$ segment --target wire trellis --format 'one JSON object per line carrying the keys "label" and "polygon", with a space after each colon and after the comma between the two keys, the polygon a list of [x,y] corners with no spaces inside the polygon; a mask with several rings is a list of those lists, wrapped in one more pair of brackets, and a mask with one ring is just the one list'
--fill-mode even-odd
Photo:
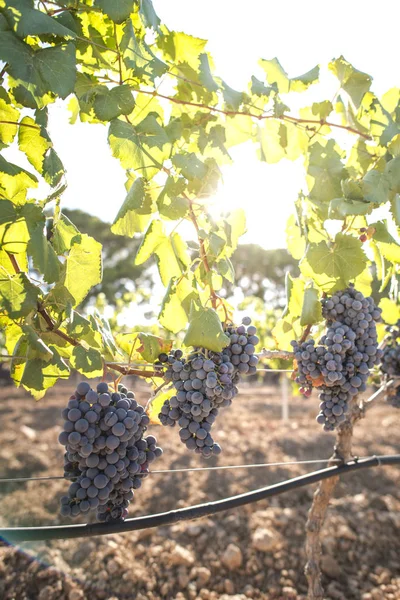
{"label": "wire trellis", "polygon": [[[265,467],[272,467],[290,465],[321,464],[331,462],[341,462],[340,459],[308,459],[310,460],[290,461],[285,461],[265,463],[242,464],[234,465],[221,465],[209,467],[203,467],[183,468],[171,469],[153,470],[148,473],[149,475],[173,473],[200,472],[204,472],[222,470],[249,469]],[[43,477],[27,477],[5,478],[0,478],[0,484],[5,483],[36,481],[59,480],[65,478],[62,476],[47,476]]]}
{"label": "wire trellis", "polygon": [[27,527],[4,528],[0,529],[0,540],[7,542],[36,541],[43,540],[66,539],[106,535],[169,525],[182,521],[194,519],[215,514],[219,512],[252,503],[318,482],[325,479],[358,470],[375,466],[391,465],[400,464],[400,454],[388,456],[374,456],[367,458],[354,459],[346,463],[327,467],[323,469],[295,477],[282,482],[253,491],[208,503],[183,508],[161,513],[128,519],[124,521],[113,521],[105,523],[81,524],[61,526]]}

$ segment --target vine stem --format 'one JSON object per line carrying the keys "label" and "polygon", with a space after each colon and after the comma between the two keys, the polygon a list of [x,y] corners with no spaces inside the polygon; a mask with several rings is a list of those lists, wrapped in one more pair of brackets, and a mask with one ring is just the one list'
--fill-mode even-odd
{"label": "vine stem", "polygon": [[[48,330],[75,347],[82,346],[80,342],[71,337],[56,326],[46,309],[42,306],[38,305],[37,311],[43,318],[47,326]],[[160,373],[150,370],[142,370],[109,362],[111,363],[104,362],[106,367],[119,372],[124,375],[134,375],[147,378],[160,376]],[[11,253],[6,251],[10,261],[16,274],[22,274],[16,257]]]}
{"label": "vine stem", "polygon": [[26,127],[38,130],[42,129],[39,127],[41,126],[31,124],[16,122],[17,121],[0,120],[0,124],[11,125],[15,125],[21,127]]}
{"label": "vine stem", "polygon": [[344,130],[357,135],[367,140],[372,140],[371,136],[364,133],[357,129],[350,126],[329,122],[323,119],[304,119],[288,115],[276,116],[272,114],[259,114],[259,115],[246,111],[241,111],[225,110],[212,106],[194,102],[188,101],[165,95],[155,91],[143,90],[137,90],[144,94],[156,96],[177,104],[197,107],[197,108],[214,112],[228,116],[244,116],[253,118],[258,120],[275,119],[290,122],[297,125],[306,124],[316,126],[325,126]]}
{"label": "vine stem", "polygon": [[200,235],[200,230],[194,210],[192,201],[189,197],[184,194],[189,203],[189,211],[191,220],[196,230],[197,235],[199,243],[200,258],[204,266],[206,272],[210,274],[210,280],[208,284],[210,289],[210,293],[211,303],[214,310],[216,310],[219,297],[216,293],[213,287],[211,279],[211,268],[210,268],[205,248],[204,241]]}

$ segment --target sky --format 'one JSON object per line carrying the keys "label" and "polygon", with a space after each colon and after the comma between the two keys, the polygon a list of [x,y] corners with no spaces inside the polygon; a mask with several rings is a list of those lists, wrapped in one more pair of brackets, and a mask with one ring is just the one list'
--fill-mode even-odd
{"label": "sky", "polygon": [[[203,0],[199,3],[185,0],[152,0],[160,19],[170,28],[210,40],[207,47],[214,58],[217,73],[232,87],[238,90],[245,89],[252,74],[261,76],[257,62],[259,58],[271,59],[276,56],[291,77],[307,72],[318,63],[322,66],[341,54],[357,68],[373,76],[373,88],[379,95],[399,83],[399,73],[397,68],[399,7],[398,2],[388,0],[379,5],[368,0],[337,0],[329,11],[328,5],[315,0],[294,1],[288,0],[283,4],[254,0],[244,3],[237,0]],[[247,216],[247,232],[241,241],[257,243],[268,249],[285,246],[285,226],[300,188],[304,185],[304,173],[301,162],[292,163],[285,160],[273,166],[258,161],[255,144],[248,144],[232,149],[233,165],[223,166],[223,183],[213,200],[221,210],[245,207]],[[112,157],[106,140],[107,130],[105,126],[82,123],[69,125],[66,107],[58,104],[50,108],[50,129],[55,148],[63,161],[68,173],[68,188],[61,201],[64,207],[79,208],[112,222],[125,196],[125,174],[118,161]],[[313,85],[309,92],[299,95],[300,105],[306,105],[316,100],[329,98],[336,89],[333,80],[326,76],[318,90]]]}

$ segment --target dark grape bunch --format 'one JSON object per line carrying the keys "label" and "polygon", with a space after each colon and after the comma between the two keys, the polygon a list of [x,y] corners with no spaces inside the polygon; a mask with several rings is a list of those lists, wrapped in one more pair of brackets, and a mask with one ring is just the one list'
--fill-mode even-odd
{"label": "dark grape bunch", "polygon": [[346,419],[350,398],[366,390],[366,383],[372,367],[380,362],[382,354],[377,342],[376,321],[380,320],[381,310],[375,306],[374,300],[370,297],[366,298],[352,286],[346,289],[322,300],[322,313],[326,320],[326,334],[322,336],[318,346],[312,338],[300,344],[296,341],[292,341],[297,365],[296,382],[303,386],[299,389],[304,395],[309,396],[313,387],[318,387],[320,391],[320,411],[317,417],[317,422],[324,426],[325,431],[331,431]]}
{"label": "dark grape bunch", "polygon": [[252,326],[250,318],[245,317],[240,326],[228,326],[224,332],[230,337],[229,345],[221,352],[215,352],[199,348],[196,348],[185,358],[181,350],[172,351],[169,355],[162,353],[156,363],[156,368],[164,368],[164,380],[173,382],[176,392],[162,407],[159,416],[160,422],[165,426],[180,426],[179,437],[189,450],[193,450],[207,459],[214,455],[220,454],[221,448],[211,435],[211,429],[221,408],[230,406],[234,397],[238,394],[237,384],[242,374],[255,374],[258,357],[254,354],[256,344],[260,341],[256,335],[256,327]]}
{"label": "dark grape bunch", "polygon": [[[400,319],[396,325],[386,327],[387,334],[384,341],[384,345],[381,365],[380,368],[385,380],[400,377],[400,346],[399,342],[400,334]],[[387,400],[390,404],[396,408],[400,408],[400,381],[388,391]]]}
{"label": "dark grape bunch", "polygon": [[141,486],[143,478],[148,476],[148,465],[162,454],[162,449],[156,446],[156,440],[154,436],[143,437],[150,420],[142,407],[138,404],[133,393],[120,384],[117,392],[112,392],[105,382],[99,383],[95,392],[85,380],[78,384],[76,392],[70,397],[67,407],[61,413],[65,420],[63,429],[58,440],[66,449],[64,457],[64,477],[73,481],[67,495],[61,498],[61,515],[75,517],[82,513],[87,513],[92,509],[97,509],[97,519],[101,522],[126,518],[128,506],[133,497],[133,491]]}

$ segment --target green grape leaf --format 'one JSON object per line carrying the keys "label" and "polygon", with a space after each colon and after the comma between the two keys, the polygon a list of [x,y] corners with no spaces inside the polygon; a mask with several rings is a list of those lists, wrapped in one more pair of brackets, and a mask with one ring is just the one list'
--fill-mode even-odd
{"label": "green grape leaf", "polygon": [[45,361],[38,358],[34,358],[26,361],[13,360],[11,373],[15,383],[17,386],[22,385],[37,400],[41,399],[45,394],[47,389],[53,386],[59,378],[68,379],[69,375],[69,367],[54,349],[54,355],[50,361]]}
{"label": "green grape leaf", "polygon": [[186,63],[197,70],[199,66],[200,55],[203,54],[207,41],[203,39],[197,38],[182,32],[168,31],[160,41],[161,49],[173,60],[175,64]]}
{"label": "green grape leaf", "polygon": [[47,151],[52,145],[49,140],[42,136],[41,128],[37,126],[34,120],[29,117],[25,117],[21,120],[18,135],[18,141],[19,149],[26,154],[29,161],[39,173],[43,173],[43,168],[44,156]]}
{"label": "green grape leaf", "polygon": [[121,85],[109,90],[106,88],[101,89],[101,93],[97,93],[94,100],[93,107],[94,112],[97,118],[102,121],[110,121],[122,114],[124,115],[128,115],[133,111],[135,104],[131,89],[128,85]]}
{"label": "green grape leaf", "polygon": [[157,199],[157,204],[159,211],[162,216],[172,220],[177,220],[186,216],[189,208],[189,200],[181,195],[186,189],[186,181],[182,178],[174,178],[173,176],[169,176],[166,181],[165,185]]}
{"label": "green grape leaf", "polygon": [[[149,180],[161,169],[164,158],[163,152],[157,147],[149,149],[145,149],[146,141],[146,135],[138,133],[135,127],[118,119],[114,119],[110,124],[108,138],[112,153],[114,157],[119,159],[123,168],[138,170],[143,177]],[[166,139],[166,134],[158,136],[158,143],[162,139]]]}
{"label": "green grape leaf", "polygon": [[230,258],[237,248],[239,239],[246,231],[246,218],[245,211],[241,208],[232,211],[224,220],[224,231],[226,236],[227,242],[224,253],[226,257]]}
{"label": "green grape leaf", "polygon": [[119,24],[128,19],[130,15],[134,10],[135,1],[131,0],[95,0],[94,5],[101,9],[114,22]]}
{"label": "green grape leaf", "polygon": [[[75,38],[76,36],[75,32],[65,26],[50,16],[40,11],[24,6],[19,17],[15,18],[16,30],[17,35],[22,38],[32,35],[49,34],[60,37],[69,38]],[[12,4],[19,5],[20,3],[15,1],[11,3],[8,0],[8,4]],[[8,10],[8,15],[12,14],[17,15],[12,10]]]}
{"label": "green grape leaf", "polygon": [[400,227],[400,194],[396,194],[392,199],[391,201],[391,205],[390,210],[397,227]]}
{"label": "green grape leaf", "polygon": [[223,331],[221,322],[215,310],[211,308],[206,308],[192,301],[189,320],[189,326],[183,341],[183,344],[187,347],[201,347],[212,351],[219,352],[229,344],[229,337]]}
{"label": "green grape leaf", "polygon": [[116,335],[116,342],[121,349],[129,358],[129,362],[133,362],[144,361],[153,364],[161,353],[167,353],[171,350],[173,342],[153,335],[141,332],[136,332],[132,333],[122,333]]}
{"label": "green grape leaf", "polygon": [[161,425],[158,416],[165,401],[169,399],[176,394],[176,390],[172,384],[170,386],[159,391],[156,395],[151,398],[149,402],[146,410],[147,414],[150,419],[150,424],[155,425]]}
{"label": "green grape leaf", "polygon": [[156,31],[160,30],[158,29],[161,22],[155,11],[151,0],[141,0],[140,5],[140,14],[144,23],[145,27],[152,28]]}
{"label": "green grape leaf", "polygon": [[373,210],[374,206],[373,204],[369,202],[353,200],[345,198],[335,198],[329,203],[328,216],[331,219],[343,219],[347,216],[352,215],[364,215],[368,214]]}
{"label": "green grape leaf", "polygon": [[382,298],[379,303],[379,306],[382,310],[382,318],[384,322],[390,325],[395,325],[400,318],[400,308],[396,302],[387,298]]}
{"label": "green grape leaf", "polygon": [[389,186],[391,191],[395,193],[400,193],[400,156],[398,156],[389,161],[386,165],[385,171],[385,175],[387,176]]}
{"label": "green grape leaf", "polygon": [[22,330],[26,338],[29,343],[30,347],[34,352],[37,357],[47,362],[53,358],[54,353],[51,349],[39,336],[33,327],[26,324],[22,326]]}
{"label": "green grape leaf", "polygon": [[233,284],[235,283],[235,271],[232,263],[228,257],[224,257],[219,259],[214,266],[223,277]]}
{"label": "green grape leaf", "polygon": [[4,190],[8,198],[17,204],[23,204],[26,197],[26,190],[29,188],[37,187],[38,181],[35,176],[24,169],[12,163],[8,162],[5,158],[0,155],[1,186]]}
{"label": "green grape leaf", "polygon": [[111,227],[111,231],[117,235],[123,235],[131,238],[136,233],[144,231],[148,223],[153,210],[153,202],[150,194],[147,189],[146,184],[143,178],[138,178],[133,182],[123,203]]}
{"label": "green grape leaf", "polygon": [[341,181],[345,174],[345,170],[336,146],[334,140],[328,140],[325,144],[325,146],[317,142],[312,145],[309,156],[309,161],[307,173],[307,181],[310,192],[310,198],[317,203],[324,203],[329,202],[334,198],[342,196]]}
{"label": "green grape leaf", "polygon": [[1,144],[7,145],[12,143],[16,134],[18,129],[19,111],[13,106],[9,102],[2,98],[0,98],[0,140]]}
{"label": "green grape leaf", "polygon": [[57,186],[61,179],[64,174],[64,167],[60,159],[54,149],[52,147],[46,155],[43,162],[43,174],[45,181],[53,187]]}
{"label": "green grape leaf", "polygon": [[289,252],[296,260],[300,260],[304,256],[306,248],[306,242],[305,238],[301,234],[301,230],[297,223],[294,215],[291,215],[287,221],[286,232],[286,238],[287,248]]}
{"label": "green grape leaf", "polygon": [[139,332],[138,336],[140,344],[137,348],[137,352],[139,352],[144,360],[150,363],[154,363],[158,358],[161,353],[168,353],[171,349],[173,344],[172,340],[166,340],[156,336],[150,334]]}
{"label": "green grape leaf", "polygon": [[53,223],[52,234],[52,244],[55,250],[59,255],[63,254],[71,249],[72,244],[75,238],[81,235],[79,231],[68,218],[63,214],[61,214],[58,220]]}
{"label": "green grape leaf", "polygon": [[25,317],[30,313],[37,308],[37,300],[41,290],[32,284],[24,273],[13,275],[11,276],[1,268],[0,270],[0,297],[2,300],[3,306],[11,318],[16,319],[21,317]]}
{"label": "green grape leaf", "polygon": [[338,79],[342,87],[350,96],[356,108],[358,108],[365,93],[368,92],[372,82],[372,77],[356,69],[342,56],[337,59],[329,63],[329,69]]}
{"label": "green grape leaf", "polygon": [[361,242],[352,236],[338,233],[335,238],[335,243],[330,246],[324,241],[317,244],[310,244],[304,259],[300,263],[301,270],[304,275],[313,279],[317,286],[326,291],[330,291],[340,289],[344,289],[349,283],[353,279],[362,272],[365,268],[367,260],[362,248]]}
{"label": "green grape leaf", "polygon": [[27,44],[21,41],[11,32],[5,31],[0,37],[0,59],[9,64],[8,71],[13,79],[11,83],[14,95],[19,103],[31,108],[40,108],[49,102],[51,98],[46,96],[47,92],[51,92],[65,98],[73,91],[76,77],[76,69],[75,46],[71,43],[41,49],[35,51]]}
{"label": "green grape leaf", "polygon": [[[14,273],[14,268],[8,253],[4,250],[0,248],[0,272],[3,272],[3,269],[9,273]],[[17,262],[19,267],[20,271],[26,273],[28,270],[28,258],[25,252],[18,253],[12,252],[13,256]]]}
{"label": "green grape leaf", "polygon": [[187,154],[180,154],[172,156],[172,162],[175,167],[178,168],[184,177],[189,180],[196,179],[202,180],[207,174],[207,168],[205,164],[197,158],[194,153],[189,153]]}
{"label": "green grape leaf", "polygon": [[50,284],[58,281],[60,272],[60,264],[56,253],[44,234],[43,226],[29,227],[30,235],[27,251],[32,257],[34,267],[41,273],[42,273],[45,281]]}
{"label": "green grape leaf", "polygon": [[321,320],[322,316],[321,304],[320,304],[318,292],[315,288],[307,288],[304,292],[304,296],[303,303],[300,320],[300,326],[312,325],[319,322]]}
{"label": "green grape leaf", "polygon": [[274,58],[270,60],[260,59],[259,64],[266,73],[267,81],[270,85],[275,85],[280,93],[287,93],[290,91],[301,92],[307,89],[311,85],[318,82],[319,74],[319,67],[318,65],[306,73],[302,75],[289,79],[288,75],[279,62],[277,58]]}
{"label": "green grape leaf", "polygon": [[86,234],[82,234],[72,245],[66,263],[65,273],[62,284],[74,298],[76,306],[82,302],[92,287],[101,282],[102,276],[102,271],[101,244]]}
{"label": "green grape leaf", "polygon": [[91,378],[103,376],[104,367],[101,352],[94,348],[85,348],[81,346],[77,346],[73,349],[70,360],[70,363],[73,368],[87,377]]}
{"label": "green grape leaf", "polygon": [[162,222],[160,220],[154,219],[151,223],[148,229],[138,250],[137,254],[135,258],[135,264],[138,265],[142,264],[148,260],[152,256],[159,245],[164,242],[167,238]]}
{"label": "green grape leaf", "polygon": [[400,134],[396,134],[392,139],[388,145],[388,149],[391,155],[396,158],[400,157]]}
{"label": "green grape leaf", "polygon": [[376,170],[371,170],[367,172],[362,181],[362,185],[364,193],[364,199],[369,202],[373,202],[375,204],[384,204],[388,199],[390,181],[388,176],[386,173],[382,173]]}
{"label": "green grape leaf", "polygon": [[81,342],[83,342],[87,345],[101,350],[102,344],[102,338],[99,332],[93,329],[91,322],[87,319],[75,311],[72,312],[72,317],[68,323],[66,329],[68,335]]}
{"label": "green grape leaf", "polygon": [[165,328],[175,334],[184,329],[189,321],[190,310],[192,301],[198,301],[198,293],[196,289],[193,285],[193,281],[187,275],[186,277],[174,278],[170,281],[161,305],[161,309],[159,315],[159,322]]}
{"label": "green grape leaf", "polygon": [[[128,20],[124,25],[124,32],[121,41],[120,46],[123,62],[127,69],[131,69],[132,75],[136,78],[141,78],[142,82],[148,81],[153,82],[157,77],[161,77],[168,69],[167,65],[154,55],[150,47],[141,39],[135,35],[135,29],[132,20]],[[111,2],[114,0],[108,0]]]}

